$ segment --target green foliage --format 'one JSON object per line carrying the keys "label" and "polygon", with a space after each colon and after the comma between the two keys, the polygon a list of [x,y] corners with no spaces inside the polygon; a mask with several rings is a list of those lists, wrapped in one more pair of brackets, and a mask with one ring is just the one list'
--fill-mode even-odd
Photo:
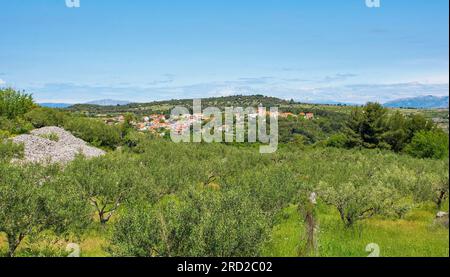
{"label": "green foliage", "polygon": [[93,120],[88,118],[76,117],[68,117],[65,121],[63,126],[67,130],[72,132],[72,134],[96,146],[101,146],[108,147],[113,149],[121,144],[121,133],[119,129],[115,126],[109,126],[100,121]]}
{"label": "green foliage", "polygon": [[[396,153],[404,151],[418,157],[429,156],[437,158],[448,149],[448,136],[437,130],[434,124],[420,115],[407,116],[386,110],[376,103],[360,108],[304,105],[260,96],[213,98],[204,105],[248,106],[273,103],[292,113],[314,112],[314,121],[292,117],[280,120],[280,148],[275,154],[260,155],[257,149],[240,144],[175,144],[147,133],[136,132],[131,123],[137,119],[128,113],[124,124],[109,127],[100,120],[52,109],[34,108],[13,118],[0,115],[0,232],[7,237],[11,255],[16,253],[15,248],[25,238],[33,247],[20,248],[20,255],[27,256],[41,255],[46,256],[61,255],[61,248],[36,246],[33,242],[48,234],[59,239],[67,232],[89,236],[91,231],[85,231],[88,222],[113,256],[254,256],[265,254],[263,245],[277,243],[277,247],[293,248],[289,255],[297,255],[305,237],[301,232],[313,233],[304,226],[311,218],[319,222],[319,253],[324,255],[343,254],[355,255],[362,240],[355,232],[359,230],[367,239],[381,234],[398,235],[406,246],[406,231],[390,229],[388,233],[379,227],[394,218],[401,223],[411,219],[411,210],[424,206],[431,206],[424,220],[430,224],[437,208],[448,210],[448,159],[422,159]],[[95,145],[111,149],[105,156],[89,160],[79,157],[64,167],[10,164],[10,160],[21,155],[24,146],[12,144],[7,138],[36,128],[55,125],[63,127],[75,135]],[[164,113],[175,103],[189,107],[192,102],[175,100],[158,103],[150,108],[142,104],[107,108],[97,107],[91,109],[101,112],[105,109],[146,112],[159,110]],[[296,222],[290,222],[289,230],[296,238],[279,229],[284,219],[282,212],[294,208]],[[310,192],[317,192],[319,205],[313,207],[304,205]],[[430,237],[429,227],[424,223],[418,230]],[[445,253],[445,245],[438,249],[416,253]],[[94,216],[103,224],[92,223]],[[0,249],[6,243],[0,237]],[[349,246],[342,244],[346,240],[352,241]],[[333,238],[334,231],[339,238]]]}
{"label": "green foliage", "polygon": [[[431,227],[431,221],[435,216],[435,211],[421,208],[408,212],[404,219],[389,219],[377,217],[363,221],[351,228],[344,227],[335,208],[320,205],[318,218],[319,226],[318,244],[320,257],[367,257],[370,253],[365,251],[367,244],[373,241],[380,246],[380,257],[449,257],[449,234],[448,229]],[[276,257],[297,257],[298,249],[303,243],[303,233],[304,227],[298,218],[297,207],[293,205],[280,212],[280,220],[271,233],[272,239],[265,244],[263,250],[263,256]]]}
{"label": "green foliage", "polygon": [[304,136],[303,135],[295,134],[293,137],[292,143],[298,147],[300,149],[304,149],[308,139]]}
{"label": "green foliage", "polygon": [[62,126],[65,116],[64,112],[59,111],[55,109],[45,108],[39,107],[41,108],[36,108],[25,114],[24,117],[27,121],[31,123],[35,128],[39,128],[47,126]]}
{"label": "green foliage", "polygon": [[347,138],[344,134],[340,133],[332,136],[326,140],[325,145],[329,147],[341,148],[345,148],[347,144]]}
{"label": "green foliage", "polygon": [[0,140],[3,141],[4,139],[8,139],[11,135],[9,131],[5,130],[0,130]]}
{"label": "green foliage", "polygon": [[15,119],[17,120],[21,120],[19,125],[25,130],[15,130],[14,122],[7,122],[2,125],[2,121],[0,117],[0,129],[13,130],[15,131],[12,133],[23,133],[27,132],[33,128],[39,128],[47,126],[60,126],[69,131],[74,135],[98,147],[105,147],[113,149],[122,144],[122,136],[125,136],[129,131],[130,133],[132,127],[129,122],[134,118],[130,115],[127,115],[127,122],[120,126],[109,126],[98,120],[82,117],[78,115],[71,115],[63,111],[55,109],[38,107],[25,114],[24,119]]}
{"label": "green foliage", "polygon": [[15,91],[11,89],[0,89],[0,130],[5,131],[11,134],[21,134],[26,133],[34,127],[30,123],[26,122],[21,116],[30,110],[34,107],[33,101],[30,95],[20,93]]}
{"label": "green foliage", "polygon": [[72,162],[69,167],[65,169],[64,179],[64,183],[68,183],[78,188],[82,198],[94,208],[100,223],[104,224],[107,223],[117,210],[128,198],[133,191],[133,186],[139,183],[135,176],[137,176],[131,165],[131,161],[124,159],[125,157],[119,159],[114,156],[108,157],[101,157],[91,160],[87,160],[81,157]]}
{"label": "green foliage", "polygon": [[441,209],[445,202],[448,198],[449,194],[449,184],[448,165],[448,161],[445,163],[440,163],[436,164],[434,170],[428,170],[422,174],[418,180],[413,186],[415,200],[424,202],[427,201],[431,201],[435,203],[438,209]]}
{"label": "green foliage", "polygon": [[[387,109],[376,103],[369,103],[362,108],[356,108],[351,112],[351,116],[347,123],[347,127],[344,132],[346,136],[346,147],[351,148],[358,147],[362,147],[371,149],[375,148],[386,149],[390,149],[396,152],[402,152],[417,133],[421,131],[429,131],[437,129],[435,124],[420,114],[415,114],[408,117],[402,114],[398,111],[389,116]],[[344,141],[341,136],[339,143]]]}
{"label": "green foliage", "polygon": [[9,140],[10,135],[9,131],[0,130],[0,163],[5,162],[9,162],[11,159],[16,158],[22,158],[23,156],[23,152],[24,150],[23,145],[14,144],[11,140]]}
{"label": "green foliage", "polygon": [[59,137],[58,134],[54,133],[50,133],[48,134],[41,134],[40,137],[53,141],[57,142],[59,141]]}
{"label": "green foliage", "polygon": [[136,120],[136,116],[134,114],[130,113],[126,113],[124,117],[124,123],[120,125],[121,132],[121,136],[124,137],[130,132],[134,130],[134,125],[133,127],[132,122]]}
{"label": "green foliage", "polygon": [[430,131],[436,129],[436,127],[434,123],[430,120],[425,118],[422,114],[413,114],[407,119],[409,119],[406,123],[408,139],[408,142],[412,141],[411,140],[417,132],[422,131]]}
{"label": "green foliage", "polygon": [[326,203],[335,207],[338,211],[341,219],[346,227],[351,227],[356,221],[366,219],[382,213],[386,210],[390,208],[394,199],[392,195],[394,192],[385,186],[363,185],[356,185],[350,182],[332,186],[326,183],[321,183],[320,188],[320,193]]}
{"label": "green foliage", "polygon": [[254,256],[258,255],[261,243],[264,241],[267,230],[264,216],[260,209],[253,204],[249,202],[247,198],[235,192],[223,192],[208,188],[204,189],[193,188],[193,190],[183,195],[183,200],[170,196],[164,198],[151,207],[144,208],[146,205],[139,205],[131,210],[117,223],[114,233],[112,250],[115,255],[136,256],[217,256],[221,257],[238,256]]}
{"label": "green foliage", "polygon": [[33,128],[32,124],[19,117],[13,119],[9,119],[5,117],[0,117],[0,129],[6,131],[7,131],[12,134],[23,134],[28,132],[33,129]]}
{"label": "green foliage", "polygon": [[[235,147],[218,144],[175,144],[162,140],[148,140],[138,144],[139,151],[118,150],[103,157],[87,160],[80,157],[61,171],[41,173],[30,168],[22,174],[46,176],[42,178],[52,193],[42,195],[52,203],[59,203],[58,194],[74,196],[80,203],[79,214],[101,217],[99,213],[103,210],[103,220],[110,219],[104,228],[99,228],[99,235],[114,256],[256,256],[261,254],[261,246],[267,242],[267,232],[280,223],[279,212],[299,202],[298,196],[311,191],[318,192],[319,207],[314,211],[322,231],[322,217],[331,214],[345,223],[340,226],[362,227],[370,233],[373,227],[367,224],[368,217],[377,216],[373,220],[389,220],[393,217],[408,218],[410,208],[433,201],[437,204],[442,189],[448,191],[448,161],[417,159],[407,155],[399,155],[389,151],[369,150],[349,150],[334,148],[315,148],[307,147],[303,150],[291,144],[281,148],[276,154],[260,155],[256,149]],[[69,213],[63,218],[70,218],[70,204],[59,204],[58,213]],[[3,175],[13,183],[32,178]],[[330,243],[330,238],[324,241],[319,232],[319,247],[329,247],[325,243]],[[301,232],[306,228],[296,223],[296,237],[301,238]],[[446,197],[441,197],[442,207],[447,207]],[[107,231],[109,227],[113,229],[111,241]],[[84,234],[84,229],[78,229],[77,233]],[[4,169],[11,174],[16,171]],[[296,219],[301,220],[297,212]],[[37,176],[34,180],[42,180]],[[9,165],[13,168],[19,165]]]}
{"label": "green foliage", "polygon": [[449,147],[449,138],[447,134],[440,130],[434,131],[420,131],[416,133],[411,142],[406,148],[405,151],[411,155],[415,157],[421,158],[425,158],[440,159],[448,157]]}
{"label": "green foliage", "polygon": [[347,134],[349,138],[348,143],[350,147],[360,146],[371,149],[379,147],[381,145],[382,141],[381,137],[385,129],[385,118],[387,110],[377,103],[369,103],[362,108],[356,108],[352,111],[350,119],[348,123]]}
{"label": "green foliage", "polygon": [[400,152],[405,146],[408,142],[409,138],[408,137],[409,131],[407,127],[408,120],[398,111],[388,118],[386,124],[387,125],[386,132],[382,136],[382,140],[388,144],[389,144],[391,149],[396,152]]}
{"label": "green foliage", "polygon": [[135,131],[129,131],[124,138],[124,145],[131,149],[135,152],[138,153],[142,151],[144,151],[141,146],[145,145],[146,141],[152,139],[152,135],[148,133],[144,133]]}
{"label": "green foliage", "polygon": [[0,117],[5,117],[9,119],[13,119],[26,113],[31,110],[34,105],[31,95],[19,92],[16,91],[10,88],[0,89]]}
{"label": "green foliage", "polygon": [[12,159],[21,159],[23,156],[24,149],[23,145],[13,143],[13,142],[7,139],[2,139],[0,136],[0,163],[4,162],[8,162]]}
{"label": "green foliage", "polygon": [[65,187],[57,185],[49,181],[49,177],[56,174],[57,168],[44,168],[37,165],[19,166],[15,166],[7,164],[0,164],[0,231],[6,233],[8,244],[8,256],[13,256],[17,248],[25,237],[37,235],[45,230],[51,230],[61,234],[66,231],[72,226],[76,225],[80,228],[84,213],[83,213],[85,205],[81,202],[77,196],[76,192]]}

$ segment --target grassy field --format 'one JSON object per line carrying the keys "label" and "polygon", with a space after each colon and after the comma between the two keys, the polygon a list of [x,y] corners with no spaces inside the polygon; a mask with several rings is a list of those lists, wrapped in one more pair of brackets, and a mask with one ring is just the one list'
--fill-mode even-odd
{"label": "grassy field", "polygon": [[[376,243],[380,248],[380,256],[387,257],[449,257],[449,234],[448,230],[433,223],[435,212],[431,207],[422,207],[408,213],[404,219],[393,220],[378,218],[368,219],[349,229],[344,227],[336,212],[322,205],[317,208],[321,211],[319,215],[318,248],[317,256],[326,257],[365,257],[371,253],[365,251],[367,244]],[[293,257],[298,256],[300,241],[304,227],[303,223],[299,219],[299,214],[295,205],[287,208],[279,215],[280,221],[272,230],[271,240],[264,246],[262,255],[272,257]]]}

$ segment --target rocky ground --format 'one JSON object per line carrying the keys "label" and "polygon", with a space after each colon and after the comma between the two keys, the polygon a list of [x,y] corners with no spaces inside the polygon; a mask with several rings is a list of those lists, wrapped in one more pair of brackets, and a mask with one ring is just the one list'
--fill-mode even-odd
{"label": "rocky ground", "polygon": [[69,162],[75,158],[77,154],[81,154],[89,158],[100,156],[106,154],[103,150],[90,146],[84,141],[74,136],[69,132],[59,127],[43,127],[45,128],[36,129],[25,135],[16,136],[13,140],[16,143],[24,143],[24,161],[29,162],[56,163],[65,163]]}

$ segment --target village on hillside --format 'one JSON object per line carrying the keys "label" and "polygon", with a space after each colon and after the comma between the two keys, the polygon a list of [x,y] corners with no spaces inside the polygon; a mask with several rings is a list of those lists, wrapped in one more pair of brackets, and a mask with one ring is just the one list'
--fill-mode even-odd
{"label": "village on hillside", "polygon": [[[138,131],[145,132],[150,132],[157,133],[164,137],[166,131],[176,131],[178,134],[191,127],[193,123],[199,121],[208,122],[214,118],[201,114],[188,114],[170,118],[163,114],[152,114],[141,117],[139,120],[130,122]],[[308,112],[303,112],[296,114],[289,112],[281,112],[274,114],[267,111],[266,116],[277,116],[284,119],[291,118],[298,118],[306,120],[314,120],[314,113]],[[104,122],[109,125],[114,125],[124,123],[126,120],[125,115],[120,115],[113,117],[104,119]],[[224,124],[219,129],[219,131],[227,131],[233,128]],[[258,116],[257,112],[254,114],[248,114],[248,118],[252,118],[256,119]]]}

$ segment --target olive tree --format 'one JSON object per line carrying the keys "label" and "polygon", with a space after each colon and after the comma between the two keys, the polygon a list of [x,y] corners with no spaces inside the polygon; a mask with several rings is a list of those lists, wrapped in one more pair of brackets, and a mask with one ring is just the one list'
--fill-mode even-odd
{"label": "olive tree", "polygon": [[338,211],[341,219],[345,226],[349,227],[353,226],[355,222],[372,217],[372,216],[383,213],[387,209],[394,204],[394,198],[395,192],[391,189],[385,186],[378,184],[367,184],[357,185],[351,182],[330,185],[322,181],[319,186],[320,188],[320,196],[327,204],[335,207]]}
{"label": "olive tree", "polygon": [[431,201],[435,203],[437,208],[440,209],[444,201],[448,199],[449,191],[449,182],[448,171],[443,171],[443,174],[432,173],[432,172],[423,173],[414,187],[415,189],[414,195],[417,201]]}
{"label": "olive tree", "polygon": [[214,189],[202,187],[193,187],[191,191],[185,192],[178,196],[166,196],[154,205],[138,205],[131,209],[116,223],[113,236],[113,243],[111,249],[112,255],[129,256],[254,256],[258,255],[261,243],[266,239],[267,227],[267,220],[259,207],[252,204],[248,197],[236,192],[224,192]]}
{"label": "olive tree", "polygon": [[16,166],[8,164],[0,164],[0,231],[6,234],[8,245],[7,255],[11,257],[15,255],[16,250],[22,241],[28,236],[34,236],[46,230],[51,230],[60,234],[65,233],[75,226],[80,226],[87,221],[85,203],[79,200],[79,196],[75,190],[69,187],[62,186],[58,183],[52,180],[57,169],[55,168],[46,168],[36,165],[32,165]]}
{"label": "olive tree", "polygon": [[65,170],[65,174],[66,182],[71,183],[79,188],[83,198],[94,208],[101,224],[106,224],[111,218],[120,206],[127,200],[133,189],[134,185],[137,180],[136,175],[138,173],[133,171],[132,160],[127,156],[110,155],[90,160],[79,157]]}
{"label": "olive tree", "polygon": [[449,191],[449,181],[448,174],[446,177],[440,178],[434,183],[433,184],[433,193],[434,191],[433,197],[434,195],[433,200],[436,204],[438,209],[440,209],[445,200],[448,199]]}

